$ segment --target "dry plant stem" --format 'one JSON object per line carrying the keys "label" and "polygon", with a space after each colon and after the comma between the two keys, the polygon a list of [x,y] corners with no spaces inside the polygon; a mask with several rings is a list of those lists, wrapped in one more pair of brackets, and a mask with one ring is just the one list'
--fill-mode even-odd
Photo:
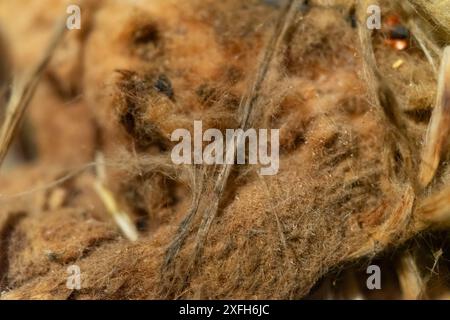
{"label": "dry plant stem", "polygon": [[[287,29],[292,23],[296,15],[297,8],[298,8],[302,0],[289,0],[281,12],[277,21],[273,35],[269,41],[265,50],[261,63],[258,68],[252,85],[245,97],[241,102],[239,109],[241,116],[240,127],[246,129],[251,121],[251,116],[254,111],[260,92],[263,83],[272,61],[282,42]],[[213,190],[211,204],[205,210],[197,233],[195,250],[191,262],[191,266],[195,265],[200,257],[207,234],[213,221],[217,214],[220,202],[233,166],[228,164],[223,166],[216,180]],[[190,230],[191,225],[200,205],[200,197],[203,187],[203,183],[199,185],[202,189],[198,190],[194,189],[192,206],[179,228],[175,238],[169,246],[166,252],[165,262],[162,268],[167,268],[178,253],[186,238]]]}
{"label": "dry plant stem", "polygon": [[42,74],[49,63],[55,50],[62,39],[67,29],[64,21],[63,23],[59,22],[54,35],[42,58],[27,77],[18,83],[14,84],[9,102],[8,103],[4,122],[1,129],[0,136],[0,166],[1,166],[10,146],[28,105],[33,96]]}
{"label": "dry plant stem", "polygon": [[436,105],[433,112],[427,131],[424,148],[422,154],[419,177],[419,182],[422,188],[425,188],[431,182],[434,177],[445,148],[447,147],[449,130],[450,128],[450,46],[445,49],[440,68]]}
{"label": "dry plant stem", "polygon": [[[266,47],[263,58],[259,67],[258,67],[254,82],[248,93],[241,103],[239,110],[242,114],[240,127],[245,130],[251,122],[251,116],[254,111],[257,101],[259,97],[261,88],[267,73],[275,55],[278,51],[288,27],[292,24],[301,1],[299,0],[290,0],[283,9],[280,14],[276,24],[274,33]],[[212,223],[218,212],[219,204],[226,186],[232,167],[232,165],[226,164],[219,174],[213,192],[213,202],[204,213],[201,224],[198,231],[196,241],[196,246],[192,263],[194,265],[197,263],[203,249],[204,243]],[[227,147],[227,151],[232,148]]]}
{"label": "dry plant stem", "polygon": [[371,32],[367,27],[365,22],[367,17],[367,7],[373,3],[369,0],[361,0],[358,5],[358,15],[359,21],[358,30],[362,53],[363,63],[363,70],[365,79],[367,83],[372,104],[377,107],[381,107],[385,115],[394,126],[402,130],[401,120],[395,105],[383,104],[381,95],[386,93],[382,91],[389,91],[388,93],[393,95],[391,89],[384,83],[386,83],[378,68],[376,59],[372,43]]}
{"label": "dry plant stem", "polygon": [[372,42],[371,31],[366,27],[367,11],[368,6],[374,3],[369,0],[361,0],[358,4],[357,10],[358,22],[358,31],[360,42],[360,46],[362,54],[363,74],[368,87],[368,93],[370,101],[380,115],[380,119],[386,122],[391,137],[401,153],[404,160],[404,164],[402,170],[408,179],[412,181],[413,156],[411,150],[411,144],[408,138],[406,126],[405,122],[401,114],[398,100],[387,80],[383,76],[378,68]]}
{"label": "dry plant stem", "polygon": [[0,58],[1,56],[0,63],[0,120],[2,123],[4,114],[4,109],[7,98],[7,93],[10,81],[12,76],[11,73],[11,61],[9,56],[8,49],[2,36],[0,33]]}
{"label": "dry plant stem", "polygon": [[446,228],[450,227],[450,188],[448,186],[442,190],[428,197],[422,201],[416,210],[415,215],[417,220],[416,220],[414,228],[419,232],[431,226],[438,228]]}
{"label": "dry plant stem", "polygon": [[17,193],[4,195],[5,194],[0,194],[0,203],[3,201],[9,201],[14,199],[31,195],[37,192],[51,189],[59,186],[65,182],[77,176],[87,170],[95,166],[97,163],[89,163],[84,165],[77,169],[70,172],[59,179],[50,182],[37,187],[32,189]]}
{"label": "dry plant stem", "polygon": [[97,178],[94,184],[94,188],[97,193],[105,206],[108,212],[113,218],[115,222],[125,237],[131,241],[136,241],[138,238],[138,233],[136,228],[132,221],[127,213],[120,210],[115,199],[113,194],[105,187],[104,183],[106,176],[105,166],[103,157],[101,153],[97,154],[96,172],[97,170]]}
{"label": "dry plant stem", "polygon": [[[182,182],[188,182],[186,178],[183,176],[184,170],[179,170],[170,164],[170,159],[166,157],[142,157],[137,161],[131,162],[136,159],[127,157],[123,159],[113,160],[109,160],[105,162],[105,167],[107,166],[116,168],[120,170],[132,171],[129,173],[134,174],[138,171],[153,172],[158,172],[172,179],[176,179]],[[81,174],[87,170],[93,168],[98,168],[98,161],[94,162],[91,162],[72,170],[58,179],[44,184],[32,189],[13,194],[0,194],[0,203],[3,201],[10,201],[17,198],[28,196],[40,191],[43,191],[58,187],[69,180]],[[97,174],[100,176],[105,177],[104,173]],[[99,180],[104,181],[104,177]]]}
{"label": "dry plant stem", "polygon": [[428,17],[428,19],[432,21],[437,25],[441,27],[448,33],[450,33],[450,14],[449,16],[450,3],[446,0],[409,0],[410,3],[421,13]]}
{"label": "dry plant stem", "polygon": [[192,197],[192,201],[190,209],[188,213],[179,226],[176,235],[174,239],[169,246],[166,252],[165,260],[163,265],[163,269],[168,267],[180,250],[184,243],[189,233],[189,230],[193,220],[198,210],[200,204],[201,196],[204,186],[203,181],[204,183],[205,172],[196,167],[193,168],[192,189],[193,194]]}
{"label": "dry plant stem", "polygon": [[442,58],[442,51],[440,47],[435,43],[434,39],[430,36],[428,32],[424,31],[417,17],[418,14],[417,11],[412,4],[407,1],[400,1],[400,8],[411,16],[408,20],[407,23],[408,28],[411,30],[412,35],[416,40],[424,53],[427,59],[432,66],[436,74],[438,73],[438,63]]}
{"label": "dry plant stem", "polygon": [[396,268],[403,296],[403,299],[410,300],[414,300],[422,298],[424,292],[425,286],[424,280],[421,276],[415,259],[413,255],[409,251],[405,251],[399,258]]}
{"label": "dry plant stem", "polygon": [[438,72],[438,68],[436,58],[441,60],[442,56],[442,52],[436,45],[421,29],[414,20],[410,20],[408,25],[411,30],[414,37],[418,43],[432,67],[436,74]]}
{"label": "dry plant stem", "polygon": [[107,189],[97,180],[94,185],[95,190],[101,199],[110,215],[111,215],[121,231],[128,240],[132,241],[136,241],[138,238],[138,233],[133,223],[128,215],[124,212],[120,211],[112,193]]}
{"label": "dry plant stem", "polygon": [[382,249],[386,247],[397,239],[402,237],[402,235],[399,231],[407,232],[408,227],[413,211],[415,196],[413,189],[409,186],[407,186],[402,197],[399,202],[396,208],[391,212],[388,211],[385,205],[380,206],[376,211],[380,210],[383,212],[387,212],[387,217],[385,222],[380,226],[376,227],[373,231],[367,230],[370,234],[369,240],[365,243],[363,243],[359,249],[349,254],[348,260],[352,260],[367,256],[372,256],[378,253]]}
{"label": "dry plant stem", "polygon": [[[406,233],[409,222],[412,215],[415,197],[415,193],[413,187],[412,166],[413,166],[411,149],[407,134],[406,127],[399,111],[399,107],[397,99],[395,95],[380,72],[378,68],[372,43],[371,32],[366,26],[367,8],[374,2],[367,0],[358,1],[357,14],[359,23],[358,30],[362,55],[363,71],[368,88],[368,94],[371,104],[375,107],[375,111],[378,112],[380,120],[385,122],[388,131],[387,138],[393,139],[404,160],[405,160],[401,169],[403,174],[405,175],[406,181],[398,181],[398,185],[402,190],[401,192],[402,196],[394,210],[390,213],[385,204],[380,205],[375,211],[382,212],[385,217],[385,221],[380,225],[373,228],[373,230],[368,229],[369,238],[361,247],[354,251],[349,253],[348,259],[356,259],[364,256],[376,254],[382,249],[403,235],[399,230]],[[395,174],[393,168],[389,168],[394,178]],[[394,158],[394,155],[388,154],[389,157]]]}

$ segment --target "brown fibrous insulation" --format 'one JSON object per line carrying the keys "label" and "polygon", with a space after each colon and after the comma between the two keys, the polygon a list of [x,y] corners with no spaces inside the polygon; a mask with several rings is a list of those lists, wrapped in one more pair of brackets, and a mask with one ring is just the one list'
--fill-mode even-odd
{"label": "brown fibrous insulation", "polygon": [[[422,184],[417,177],[422,159],[422,150],[439,89],[449,97],[450,83],[437,73],[444,50],[449,23],[438,0],[435,6],[413,0],[409,10],[390,1],[379,1],[385,15],[397,15],[404,25],[422,27],[439,20],[439,30],[409,35],[407,50],[399,51],[386,44],[386,20],[381,31],[371,32],[364,27],[367,1],[336,0],[303,2],[274,39],[284,1],[145,0],[141,1],[81,1],[84,16],[82,31],[68,31],[46,71],[26,114],[38,153],[32,162],[0,176],[0,291],[4,299],[97,299],[302,298],[329,290],[330,277],[352,265],[363,264],[411,244],[412,240],[431,229],[442,228],[449,221],[447,145],[441,140],[439,166],[430,175],[430,183]],[[242,125],[243,101],[255,97],[248,121],[253,128],[280,128],[280,172],[275,176],[259,176],[254,166],[232,166],[218,194],[216,186],[221,168],[171,165],[171,132],[178,128],[192,129],[194,120],[203,120],[203,128],[237,128]],[[65,1],[32,1],[0,2],[0,27],[18,73],[35,63],[34,51],[45,47]],[[98,176],[92,164],[98,151],[106,157],[106,185],[113,193],[119,206],[129,214],[139,233],[139,241],[131,242],[125,239],[94,190]],[[436,280],[422,279],[414,259],[420,250],[403,252],[392,266],[399,274],[397,288],[408,298],[437,297],[446,285],[434,285],[429,293],[421,287]],[[67,267],[75,263],[82,271],[82,290],[71,290],[66,287]],[[344,270],[347,283],[341,298],[355,298],[358,276]],[[250,90],[261,76],[261,90]],[[8,14],[13,11],[25,12],[18,17]],[[260,71],[266,61],[267,72]]]}

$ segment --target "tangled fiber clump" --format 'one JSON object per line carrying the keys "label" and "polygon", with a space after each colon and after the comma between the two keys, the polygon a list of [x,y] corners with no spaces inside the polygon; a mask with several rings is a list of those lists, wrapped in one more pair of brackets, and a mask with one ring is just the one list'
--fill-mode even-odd
{"label": "tangled fiber clump", "polygon": [[[83,29],[52,36],[54,23],[66,4],[61,0],[0,2],[0,29],[4,34],[0,54],[10,55],[18,75],[34,65],[41,66],[25,87],[12,87],[7,108],[4,124],[0,152],[10,151],[10,160],[31,142],[35,152],[21,161],[32,161],[2,174],[0,188],[0,289],[3,298],[122,299],[168,298],[310,298],[374,296],[359,286],[360,268],[375,260],[387,271],[385,297],[436,298],[448,296],[445,262],[445,229],[450,220],[450,194],[447,162],[450,98],[449,6],[446,1],[378,1],[384,15],[381,31],[366,28],[367,9],[374,1],[316,1],[207,0],[83,1]],[[280,170],[276,176],[260,176],[256,166],[178,166],[171,163],[171,132],[179,128],[193,129],[194,120],[201,120],[206,128],[280,128]],[[66,288],[67,266],[77,264],[82,272],[82,290]],[[408,30],[406,39],[392,39],[392,20]],[[47,49],[49,41],[55,44],[43,61],[35,60],[36,48]],[[345,281],[339,294],[330,283],[342,273]],[[24,114],[23,134],[12,143]],[[24,11],[19,20],[8,15],[11,9]],[[405,41],[407,49],[399,51],[397,41]],[[37,34],[27,33],[38,25],[42,30]],[[29,105],[27,96],[35,94]]]}

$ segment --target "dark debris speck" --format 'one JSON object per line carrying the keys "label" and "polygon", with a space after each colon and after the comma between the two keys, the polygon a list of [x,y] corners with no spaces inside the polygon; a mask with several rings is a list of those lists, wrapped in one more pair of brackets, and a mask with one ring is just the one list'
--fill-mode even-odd
{"label": "dark debris speck", "polygon": [[169,99],[173,100],[174,98],[174,93],[173,88],[171,82],[167,76],[162,74],[157,79],[154,84],[154,88],[159,92],[165,94]]}

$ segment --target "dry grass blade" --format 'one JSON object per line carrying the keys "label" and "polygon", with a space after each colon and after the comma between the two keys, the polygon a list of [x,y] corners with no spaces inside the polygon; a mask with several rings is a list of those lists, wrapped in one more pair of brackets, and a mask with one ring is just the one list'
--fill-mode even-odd
{"label": "dry grass blade", "polygon": [[450,31],[450,15],[448,14],[450,9],[450,2],[447,0],[409,0],[409,2],[437,26],[442,27],[447,33],[447,38]]}
{"label": "dry grass blade", "polygon": [[426,286],[418,268],[416,261],[413,255],[409,251],[405,251],[399,258],[398,262],[396,267],[400,285],[403,295],[403,299],[410,300],[415,300],[423,298],[424,291]]}
{"label": "dry grass blade", "polygon": [[419,177],[419,184],[424,188],[431,182],[434,177],[440,161],[443,152],[448,142],[448,135],[450,132],[450,47],[447,47],[444,52],[439,75],[436,105],[433,112],[427,131],[424,148],[422,154]]}
{"label": "dry grass blade", "polygon": [[423,230],[431,226],[445,228],[450,226],[450,188],[448,187],[428,197],[422,201],[416,210],[415,215],[416,219],[417,219],[416,223],[415,228],[418,232]]}
{"label": "dry grass blade", "polygon": [[432,67],[435,72],[438,73],[438,64],[436,60],[442,58],[442,53],[438,46],[428,36],[418,25],[414,20],[410,20],[408,25],[411,30],[414,37],[418,43]]}
{"label": "dry grass blade", "polygon": [[19,82],[14,84],[9,101],[8,101],[5,119],[0,132],[0,166],[1,166],[16,133],[27,106],[32,98],[43,72],[47,66],[51,59],[55,50],[62,39],[66,30],[65,19],[63,23],[58,23],[57,29],[48,46],[42,58],[33,69],[27,77]]}
{"label": "dry grass blade", "polygon": [[174,239],[167,250],[164,263],[162,268],[167,268],[173,260],[174,257],[176,256],[183,245],[188,235],[189,229],[196,214],[200,205],[201,195],[204,188],[203,182],[205,175],[204,171],[195,167],[193,168],[192,183],[193,193],[192,198],[192,202],[188,213],[179,226],[176,235]]}
{"label": "dry grass blade", "polygon": [[[274,57],[278,50],[284,38],[287,29],[292,23],[296,15],[297,10],[300,6],[301,0],[289,0],[282,10],[277,21],[273,35],[269,41],[264,52],[264,55],[256,73],[255,78],[246,96],[241,102],[239,109],[240,117],[240,127],[246,129],[251,121],[255,106],[259,97],[261,88]],[[212,198],[205,210],[197,233],[195,250],[191,265],[195,265],[200,257],[207,234],[214,219],[218,212],[219,204],[226,186],[233,165],[228,164],[223,166],[214,183]],[[163,269],[167,269],[181,248],[190,230],[190,226],[199,209],[202,191],[204,189],[203,176],[199,179],[203,182],[194,185],[192,205],[187,215],[180,225],[175,238],[166,251],[165,263],[163,265]],[[228,146],[227,150],[233,149]]]}
{"label": "dry grass blade", "polygon": [[[274,57],[278,51],[287,29],[293,22],[301,2],[301,0],[289,0],[281,12],[277,21],[273,35],[268,43],[262,60],[257,70],[256,76],[252,86],[246,96],[243,100],[239,109],[242,115],[240,127],[245,130],[251,122],[251,116],[259,97],[261,88]],[[205,210],[200,227],[197,234],[195,251],[193,261],[194,265],[197,261],[201,254],[205,240],[212,223],[218,212],[219,204],[226,186],[233,165],[226,164],[220,172],[214,187],[212,204]],[[233,149],[227,146],[227,150]]]}
{"label": "dry grass blade", "polygon": [[438,73],[438,68],[439,62],[442,57],[442,52],[441,48],[437,45],[434,38],[429,31],[431,27],[429,24],[422,19],[418,18],[419,13],[418,13],[416,8],[408,1],[399,1],[399,4],[402,10],[406,13],[409,18],[407,20],[407,25],[410,30],[412,35],[419,45],[436,74]]}
{"label": "dry grass blade", "polygon": [[369,236],[366,242],[362,243],[359,249],[349,254],[348,260],[352,260],[367,256],[374,256],[379,252],[380,248],[384,248],[395,241],[402,238],[403,234],[399,233],[399,229],[407,235],[408,233],[408,225],[412,216],[415,197],[412,187],[406,187],[403,196],[398,201],[396,208],[391,212],[387,211],[387,206],[384,204],[375,210],[385,212],[386,218],[382,225],[376,227],[371,230],[366,230],[369,232]]}
{"label": "dry grass blade", "polygon": [[363,68],[363,76],[367,86],[368,98],[371,104],[375,107],[375,111],[378,112],[380,120],[386,124],[388,131],[386,136],[390,141],[394,141],[395,147],[399,152],[404,160],[404,164],[402,168],[402,178],[412,181],[416,178],[412,176],[413,160],[413,155],[411,151],[411,143],[408,138],[407,126],[401,112],[398,99],[386,78],[381,73],[378,67],[372,42],[372,34],[366,24],[367,14],[367,8],[374,3],[369,0],[361,0],[357,5],[358,29]]}
{"label": "dry grass blade", "polygon": [[131,241],[136,241],[138,238],[138,232],[135,226],[129,216],[126,212],[120,210],[118,205],[111,191],[107,189],[104,183],[106,177],[106,173],[104,159],[102,153],[97,154],[96,164],[97,178],[94,184],[94,188],[100,198],[105,206],[109,214],[110,214],[121,231],[126,238]]}
{"label": "dry grass blade", "polygon": [[372,42],[371,31],[366,25],[367,13],[367,9],[372,3],[372,1],[367,0],[363,0],[358,3],[358,8],[357,12],[359,24],[358,25],[358,31],[361,47],[364,77],[368,87],[369,96],[373,105],[381,108],[389,121],[398,129],[402,132],[406,131],[401,117],[399,114],[398,102],[394,94],[379,70],[374,51]]}
{"label": "dry grass blade", "polygon": [[1,56],[0,63],[0,122],[4,121],[3,120],[4,114],[4,110],[8,96],[9,83],[11,79],[11,63],[7,47],[3,38],[0,33],[0,58]]}

